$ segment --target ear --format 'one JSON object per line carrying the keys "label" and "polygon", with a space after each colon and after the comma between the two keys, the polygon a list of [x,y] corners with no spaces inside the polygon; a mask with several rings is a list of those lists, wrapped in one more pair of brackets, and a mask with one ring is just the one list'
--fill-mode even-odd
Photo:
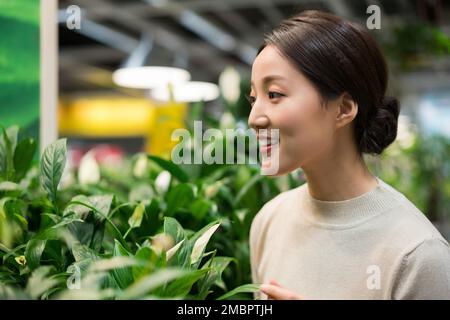
{"label": "ear", "polygon": [[358,112],[358,104],[354,100],[349,94],[345,92],[339,97],[338,102],[336,113],[336,117],[335,119],[337,128],[343,127],[352,122],[355,118]]}

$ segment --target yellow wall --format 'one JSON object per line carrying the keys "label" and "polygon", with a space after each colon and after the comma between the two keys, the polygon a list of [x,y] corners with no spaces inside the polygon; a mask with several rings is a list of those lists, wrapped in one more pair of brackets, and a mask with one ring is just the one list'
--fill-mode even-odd
{"label": "yellow wall", "polygon": [[61,103],[58,116],[59,120],[59,135],[73,135],[85,137],[118,137],[145,136],[147,141],[146,152],[168,158],[173,147],[177,142],[171,142],[171,134],[174,129],[185,127],[184,119],[186,114],[187,105],[183,103],[175,103],[155,104],[148,100],[136,98],[98,97],[94,98],[82,98],[70,101],[66,103]]}

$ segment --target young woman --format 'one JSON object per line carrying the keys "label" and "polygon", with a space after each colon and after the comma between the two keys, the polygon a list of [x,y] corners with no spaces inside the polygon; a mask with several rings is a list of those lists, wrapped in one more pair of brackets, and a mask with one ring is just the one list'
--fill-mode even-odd
{"label": "young woman", "polygon": [[360,26],[330,14],[316,11],[306,11],[282,22],[280,26],[265,36],[265,41],[252,66],[252,85],[249,97],[252,107],[248,124],[258,132],[263,129],[279,129],[279,140],[264,146],[271,158],[279,158],[279,176],[301,167],[308,182],[297,188],[280,194],[262,208],[253,221],[250,233],[250,245],[253,282],[263,284],[257,298],[282,299],[450,299],[450,248],[448,243],[421,212],[402,194],[370,173],[362,157],[363,153],[379,154],[396,139],[399,107],[396,99],[385,96],[388,78],[386,62],[378,46],[367,30]]}

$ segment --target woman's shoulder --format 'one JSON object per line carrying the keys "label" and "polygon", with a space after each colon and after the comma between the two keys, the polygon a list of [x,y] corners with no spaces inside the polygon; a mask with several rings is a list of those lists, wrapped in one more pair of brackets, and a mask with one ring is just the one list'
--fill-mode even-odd
{"label": "woman's shoulder", "polygon": [[399,243],[405,242],[410,244],[414,247],[424,242],[436,239],[445,243],[447,242],[434,225],[428,218],[424,212],[419,209],[416,205],[401,192],[385,182],[381,180],[381,187],[386,194],[394,201],[396,205],[392,206],[385,218],[388,222],[388,227],[393,233],[399,235],[395,238],[403,238],[403,242],[400,239]]}

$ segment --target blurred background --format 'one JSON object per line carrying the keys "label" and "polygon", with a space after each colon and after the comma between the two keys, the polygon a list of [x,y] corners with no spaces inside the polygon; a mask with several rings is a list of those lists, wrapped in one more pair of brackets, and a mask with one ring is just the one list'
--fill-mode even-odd
{"label": "blurred background", "polygon": [[[242,284],[251,283],[248,237],[252,220],[261,207],[279,193],[303,184],[306,180],[300,170],[275,178],[261,175],[257,165],[215,164],[176,165],[170,161],[171,150],[178,142],[170,139],[174,129],[184,128],[188,130],[187,151],[200,150],[208,154],[235,144],[234,138],[225,137],[212,141],[198,141],[193,138],[194,120],[202,120],[203,130],[209,128],[246,130],[250,106],[244,95],[249,92],[251,66],[264,34],[278,25],[281,20],[302,10],[317,9],[328,11],[366,26],[367,19],[374,14],[368,7],[379,9],[380,28],[371,30],[388,59],[390,75],[389,94],[399,98],[401,105],[397,140],[379,157],[366,156],[372,172],[404,194],[431,220],[446,238],[450,240],[450,0],[99,0],[0,0],[0,124],[7,129],[0,137],[0,195],[3,208],[9,200],[14,230],[0,220],[0,242],[22,251],[29,243],[48,210],[48,200],[40,185],[37,150],[33,167],[29,165],[36,145],[33,140],[20,140],[30,136],[40,143],[40,150],[58,137],[68,138],[68,161],[58,188],[58,205],[62,207],[81,196],[114,198],[113,230],[98,228],[95,220],[71,225],[80,242],[100,254],[111,252],[117,232],[126,235],[130,247],[146,241],[163,229],[165,217],[173,217],[191,234],[209,224],[221,221],[220,232],[211,239],[210,250],[233,261],[232,267],[225,270],[213,298]],[[20,261],[9,259],[7,272],[2,274],[8,281],[23,283]],[[56,261],[57,270],[65,274],[72,257],[65,260],[49,245],[44,255]],[[132,227],[135,208],[142,207],[140,228]],[[11,197],[20,197],[18,205],[11,209]],[[17,148],[13,156],[5,137]]]}
{"label": "blurred background", "polygon": [[[57,2],[58,72],[58,99],[57,128],[59,137],[68,137],[71,166],[76,168],[85,154],[92,149],[99,164],[120,165],[128,157],[140,152],[145,152],[168,159],[175,142],[170,140],[173,129],[185,127],[192,130],[192,120],[202,120],[212,128],[246,128],[249,106],[243,95],[249,90],[251,65],[264,33],[274,27],[283,19],[301,10],[316,9],[328,11],[365,25],[370,14],[366,11],[369,5],[378,5],[381,15],[381,28],[371,30],[388,58],[391,75],[389,93],[398,97],[401,102],[398,138],[380,158],[367,158],[373,171],[388,183],[400,190],[412,201],[450,238],[450,0],[141,0],[61,0]],[[0,4],[0,30],[8,30],[1,38],[0,74],[1,94],[0,118],[3,125],[20,124],[24,133],[38,137],[39,123],[39,65],[37,48],[28,44],[39,42],[39,2],[30,0],[5,1]],[[302,173],[296,173],[296,183],[281,184],[281,191],[302,182]],[[269,193],[266,197],[259,198],[255,210],[276,193]],[[197,175],[206,174],[200,170]]]}
{"label": "blurred background", "polygon": [[[165,156],[174,144],[170,140],[171,130],[183,125],[190,112],[198,111],[192,103],[202,101],[202,88],[189,102],[181,101],[163,102],[152,99],[148,89],[139,89],[120,86],[113,78],[113,73],[122,67],[164,66],[181,68],[190,72],[191,80],[220,85],[220,96],[214,94],[202,106],[201,116],[210,118],[211,127],[225,121],[224,116],[232,115],[236,123],[245,127],[249,110],[247,102],[241,96],[248,88],[251,65],[264,33],[277,25],[282,19],[302,10],[315,9],[329,11],[365,25],[369,15],[366,11],[369,5],[376,4],[381,10],[381,28],[371,31],[382,46],[389,61],[391,76],[389,92],[400,98],[402,109],[397,140],[380,159],[367,159],[376,173],[403,192],[449,234],[445,222],[450,216],[450,39],[450,1],[402,0],[322,0],[312,1],[290,0],[117,0],[59,1],[59,131],[61,135],[69,136],[73,152],[80,156],[95,144],[103,144],[98,153],[112,157],[141,150]],[[68,30],[66,22],[68,17],[67,8],[74,4],[81,8],[81,29]]]}

